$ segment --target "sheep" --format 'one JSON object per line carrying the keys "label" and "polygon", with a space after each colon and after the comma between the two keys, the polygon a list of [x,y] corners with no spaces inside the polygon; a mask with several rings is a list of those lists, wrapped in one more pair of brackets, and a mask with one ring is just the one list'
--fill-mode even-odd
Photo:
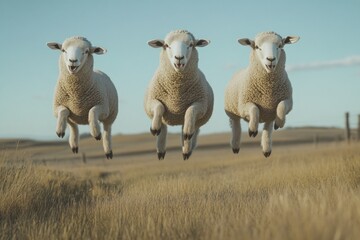
{"label": "sheep", "polygon": [[228,84],[225,91],[225,111],[229,118],[232,131],[232,135],[230,144],[234,154],[239,153],[240,147],[241,128],[240,119],[249,122],[249,136],[253,137],[257,136],[259,123],[264,123],[261,141],[262,150],[265,157],[269,157],[272,150],[272,139],[271,141],[272,128],[276,129],[284,127],[286,115],[292,110],[293,103],[292,96],[292,88],[285,69],[286,54],[283,48],[285,44],[291,44],[295,43],[299,40],[299,36],[288,36],[284,38],[274,32],[262,32],[257,35],[254,41],[247,38],[239,39],[238,42],[243,45],[251,47],[250,60],[249,66],[245,69],[236,72]]}
{"label": "sheep", "polygon": [[66,39],[62,44],[54,42],[46,43],[49,48],[55,50],[60,50],[61,54],[59,58],[59,76],[55,90],[54,103],[54,114],[57,119],[56,133],[60,139],[65,136],[66,124],[70,129],[69,144],[74,154],[78,153],[79,139],[79,135],[78,124],[90,125],[90,134],[97,140],[101,140],[102,136],[99,121],[103,123],[104,132],[103,141],[103,146],[105,153],[107,159],[111,159],[113,155],[111,143],[111,127],[117,116],[118,110],[118,97],[116,88],[108,76],[104,73],[97,70],[93,70],[93,54],[102,54],[106,53],[106,49],[99,47],[92,46],[91,42],[85,38],[76,36]]}
{"label": "sheep", "polygon": [[181,137],[183,158],[185,160],[189,159],[196,145],[200,127],[206,123],[210,119],[213,109],[214,98],[212,89],[205,77],[198,67],[198,53],[196,47],[203,47],[208,45],[210,41],[203,39],[195,39],[192,33],[185,30],[176,30],[169,33],[164,40],[152,40],[147,43],[154,48],[161,48],[160,59],[159,65],[145,93],[144,104],[145,112],[152,121],[150,129],[151,134],[157,137],[157,154],[159,160],[164,159],[166,152],[166,145],[167,125],[173,126],[178,125],[182,125]]}

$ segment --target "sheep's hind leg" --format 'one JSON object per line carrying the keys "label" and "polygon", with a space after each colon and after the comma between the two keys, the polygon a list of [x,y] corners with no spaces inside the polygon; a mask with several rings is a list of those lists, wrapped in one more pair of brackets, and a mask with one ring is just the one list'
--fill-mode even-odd
{"label": "sheep's hind leg", "polygon": [[152,100],[151,107],[151,112],[153,116],[152,121],[151,127],[150,128],[150,132],[151,132],[153,136],[157,136],[160,134],[162,127],[162,118],[165,111],[165,108],[161,102],[155,99],[156,100]]}
{"label": "sheep's hind leg", "polygon": [[229,118],[230,124],[230,126],[232,130],[231,142],[230,143],[234,154],[235,154],[239,153],[240,149],[241,133],[241,129],[240,118],[232,119],[234,118]]}
{"label": "sheep's hind leg", "polygon": [[157,140],[157,151],[158,159],[161,160],[165,158],[166,150],[166,145],[167,129],[167,125],[163,124],[162,124],[160,133],[157,137],[156,142]]}
{"label": "sheep's hind leg", "polygon": [[63,138],[65,136],[65,132],[67,123],[68,117],[70,113],[70,112],[67,108],[63,106],[59,106],[58,108],[57,106],[57,122],[56,133],[59,138]]}
{"label": "sheep's hind leg", "polygon": [[197,137],[200,131],[200,129],[196,129],[191,139],[185,139],[185,136],[182,132],[181,136],[182,144],[183,160],[188,160],[192,154],[192,152],[195,148],[197,144]]}
{"label": "sheep's hind leg", "polygon": [[269,157],[271,155],[272,149],[272,137],[271,139],[272,134],[272,130],[274,125],[274,121],[270,121],[272,122],[268,122],[264,123],[264,126],[262,134],[261,144],[263,153],[265,157]]}
{"label": "sheep's hind leg", "polygon": [[283,128],[285,124],[286,117],[286,113],[287,114],[291,111],[293,103],[292,104],[292,99],[288,99],[281,101],[278,105],[276,111],[276,116],[275,120],[274,129],[276,130],[279,128]]}
{"label": "sheep's hind leg", "polygon": [[112,147],[111,130],[111,124],[108,124],[104,123],[103,125],[104,129],[103,134],[103,148],[107,159],[112,159],[113,157]]}
{"label": "sheep's hind leg", "polygon": [[74,123],[69,121],[68,124],[70,129],[69,144],[71,148],[73,153],[76,154],[78,153],[79,139],[79,134],[78,125]]}

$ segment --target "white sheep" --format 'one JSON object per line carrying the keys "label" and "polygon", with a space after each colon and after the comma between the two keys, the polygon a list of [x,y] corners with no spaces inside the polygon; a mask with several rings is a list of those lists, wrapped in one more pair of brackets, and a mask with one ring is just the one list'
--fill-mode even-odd
{"label": "white sheep", "polygon": [[254,41],[247,38],[239,39],[238,42],[243,45],[249,45],[252,49],[250,55],[250,62],[248,67],[235,73],[225,90],[225,112],[229,117],[232,130],[231,146],[234,153],[238,153],[240,148],[241,127],[239,119],[243,119],[249,123],[249,136],[254,137],[258,134],[258,123],[264,123],[264,127],[262,135],[261,144],[264,156],[269,157],[272,150],[272,143],[271,136],[273,127],[276,129],[284,127],[285,121],[285,117],[291,110],[293,105],[292,94],[292,88],[285,69],[286,54],[283,48],[285,44],[289,44],[296,43],[300,38],[296,36],[290,36],[283,38],[279,35],[273,32],[262,32],[257,35]]}
{"label": "white sheep", "polygon": [[212,115],[214,98],[212,89],[204,75],[198,68],[198,53],[196,47],[203,47],[209,44],[209,40],[197,39],[189,32],[185,30],[177,30],[169,33],[164,40],[154,40],[147,42],[151,47],[158,48],[162,48],[160,55],[160,61],[159,66],[152,79],[146,92],[144,102],[144,107],[147,114],[152,120],[150,130],[152,134],[157,136],[157,154],[159,160],[164,159],[166,151],[166,145],[167,125],[182,125],[182,131],[181,135],[183,158],[185,161],[189,158],[196,145],[197,137],[199,133],[199,128],[207,122]]}
{"label": "white sheep", "polygon": [[78,153],[78,147],[79,137],[78,124],[89,124],[91,135],[97,140],[101,140],[101,131],[99,121],[103,123],[104,131],[103,142],[103,146],[107,159],[112,158],[113,154],[111,144],[111,127],[118,113],[118,98],[116,89],[114,85],[106,74],[98,70],[93,71],[93,53],[98,54],[104,54],[106,49],[99,47],[92,46],[90,42],[84,37],[72,37],[65,40],[63,44],[52,42],[47,43],[48,47],[55,50],[59,50],[62,52],[59,58],[59,75],[57,84],[55,89],[54,106],[54,115],[58,118],[57,123],[56,132],[60,139],[64,137],[67,123],[70,126],[70,132],[69,143],[73,153]]}

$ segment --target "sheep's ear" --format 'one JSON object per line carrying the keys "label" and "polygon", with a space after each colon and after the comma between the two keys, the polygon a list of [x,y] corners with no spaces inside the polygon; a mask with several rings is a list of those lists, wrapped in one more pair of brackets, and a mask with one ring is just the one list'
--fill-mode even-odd
{"label": "sheep's ear", "polygon": [[283,42],[284,46],[286,44],[292,44],[297,42],[300,38],[299,36],[288,36],[285,38],[283,38]]}
{"label": "sheep's ear", "polygon": [[195,41],[195,46],[198,47],[203,47],[207,46],[210,42],[210,40],[200,39],[199,39]]}
{"label": "sheep's ear", "polygon": [[48,42],[47,45],[50,49],[57,50],[61,50],[62,46],[63,45],[55,42]]}
{"label": "sheep's ear", "polygon": [[90,52],[90,53],[94,53],[99,55],[104,54],[108,51],[104,48],[100,47],[91,47]]}
{"label": "sheep's ear", "polygon": [[238,41],[241,45],[248,46],[252,46],[250,47],[255,48],[255,42],[247,38],[241,38],[243,39],[238,39]]}
{"label": "sheep's ear", "polygon": [[165,43],[163,40],[150,40],[152,41],[148,41],[148,45],[154,48],[156,48],[163,47]]}

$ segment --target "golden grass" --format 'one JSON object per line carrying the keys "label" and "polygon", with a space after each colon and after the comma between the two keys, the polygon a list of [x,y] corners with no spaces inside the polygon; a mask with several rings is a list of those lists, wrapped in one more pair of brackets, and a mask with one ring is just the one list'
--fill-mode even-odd
{"label": "golden grass", "polygon": [[310,146],[278,148],[270,159],[259,157],[259,149],[246,150],[238,155],[225,155],[216,151],[207,151],[211,157],[205,158],[206,152],[197,154],[201,159],[195,157],[186,162],[171,160],[157,161],[152,158],[138,162],[134,159],[123,160],[116,165],[85,165],[75,168],[57,170],[53,167],[22,161],[20,156],[17,160],[8,161],[9,156],[0,156],[0,239],[208,239],[360,239],[360,147],[357,143],[349,146],[329,144],[316,147]]}

